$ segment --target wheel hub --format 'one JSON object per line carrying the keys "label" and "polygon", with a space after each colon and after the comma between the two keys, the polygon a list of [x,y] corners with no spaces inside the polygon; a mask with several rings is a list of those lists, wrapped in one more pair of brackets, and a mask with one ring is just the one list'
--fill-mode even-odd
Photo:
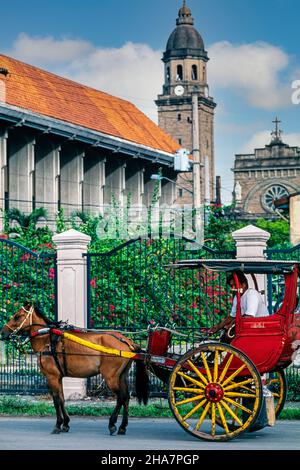
{"label": "wheel hub", "polygon": [[216,403],[221,401],[224,395],[224,393],[223,389],[220,384],[215,383],[211,383],[209,384],[208,384],[205,390],[205,395],[208,401]]}

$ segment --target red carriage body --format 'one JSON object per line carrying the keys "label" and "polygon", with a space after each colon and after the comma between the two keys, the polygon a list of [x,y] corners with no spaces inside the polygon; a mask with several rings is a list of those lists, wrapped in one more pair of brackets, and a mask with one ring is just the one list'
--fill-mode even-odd
{"label": "red carriage body", "polygon": [[[235,335],[229,344],[205,339],[194,349],[189,351],[173,365],[166,361],[165,366],[170,368],[169,393],[169,400],[174,416],[184,429],[197,437],[209,440],[228,440],[248,430],[258,430],[265,426],[267,422],[264,416],[268,392],[276,402],[275,411],[277,417],[283,408],[287,391],[284,369],[292,363],[293,343],[300,339],[300,314],[296,313],[297,293],[299,278],[299,266],[298,262],[280,261],[267,261],[261,262],[245,260],[186,260],[170,266],[174,269],[203,269],[220,272],[233,273],[237,298],[235,325]],[[260,318],[241,315],[241,291],[236,271],[251,275],[256,289],[258,290],[255,274],[266,275],[283,275],[285,279],[285,292],[282,304],[275,313]],[[182,408],[189,403],[191,411],[182,413]],[[204,423],[208,420],[210,429],[205,429]],[[197,416],[198,422],[192,419]],[[265,383],[269,386],[265,391]]]}

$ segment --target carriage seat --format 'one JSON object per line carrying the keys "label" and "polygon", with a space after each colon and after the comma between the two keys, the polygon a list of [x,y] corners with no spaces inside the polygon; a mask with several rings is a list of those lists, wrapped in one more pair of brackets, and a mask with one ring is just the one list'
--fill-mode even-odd
{"label": "carriage seat", "polygon": [[152,355],[163,356],[167,353],[168,348],[170,344],[171,337],[171,333],[168,329],[160,328],[162,329],[150,330],[149,332],[148,339],[147,352]]}

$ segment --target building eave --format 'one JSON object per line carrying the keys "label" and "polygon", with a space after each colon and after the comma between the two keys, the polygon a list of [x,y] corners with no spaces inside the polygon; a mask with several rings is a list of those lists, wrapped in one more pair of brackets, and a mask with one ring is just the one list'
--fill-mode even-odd
{"label": "building eave", "polygon": [[32,111],[1,103],[0,106],[0,119],[31,128],[47,133],[67,138],[72,140],[121,153],[128,156],[137,157],[170,167],[174,167],[174,155],[170,153],[157,149],[152,148],[93,130],[32,112]]}

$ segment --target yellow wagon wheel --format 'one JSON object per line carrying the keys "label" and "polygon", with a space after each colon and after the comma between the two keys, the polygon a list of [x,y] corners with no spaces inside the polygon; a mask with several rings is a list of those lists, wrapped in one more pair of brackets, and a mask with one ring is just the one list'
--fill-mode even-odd
{"label": "yellow wagon wheel", "polygon": [[200,439],[222,441],[231,439],[246,431],[255,421],[261,409],[262,403],[262,387],[260,375],[251,360],[243,353],[230,345],[210,342],[202,344],[197,348],[186,353],[176,364],[170,377],[169,386],[169,404],[175,418],[185,430]]}
{"label": "yellow wagon wheel", "polygon": [[275,409],[276,418],[278,418],[280,414],[284,407],[286,401],[288,388],[285,373],[281,368],[276,371],[268,374],[268,378],[267,379],[266,384],[268,388],[273,394],[274,399]]}

